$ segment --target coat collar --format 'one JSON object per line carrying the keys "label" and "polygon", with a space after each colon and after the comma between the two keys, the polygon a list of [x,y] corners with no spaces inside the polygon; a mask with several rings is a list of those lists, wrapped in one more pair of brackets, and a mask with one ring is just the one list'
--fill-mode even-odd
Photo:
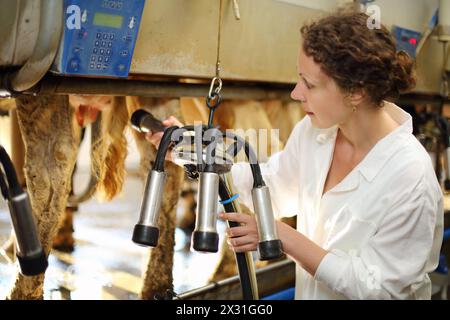
{"label": "coat collar", "polygon": [[[386,101],[384,101],[384,107],[386,111],[400,126],[379,141],[369,152],[356,168],[337,185],[329,191],[338,192],[348,191],[358,187],[360,180],[359,172],[369,183],[374,179],[394,153],[403,145],[402,142],[413,133],[412,116],[394,104]],[[336,126],[328,129],[319,129],[315,139],[321,146],[318,151],[325,151],[323,155],[318,154],[320,157],[324,156],[326,157],[325,153],[333,152],[336,137],[338,128]]]}
{"label": "coat collar", "polygon": [[396,151],[404,145],[403,143],[405,139],[411,136],[413,131],[412,116],[391,102],[385,102],[385,109],[388,113],[400,126],[379,141],[377,143],[369,152],[363,160],[358,166],[359,171],[362,173],[366,180],[370,182],[373,180]]}

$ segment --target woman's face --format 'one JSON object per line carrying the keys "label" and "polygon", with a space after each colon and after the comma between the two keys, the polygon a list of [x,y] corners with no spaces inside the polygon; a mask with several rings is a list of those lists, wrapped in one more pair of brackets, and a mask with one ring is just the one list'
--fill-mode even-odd
{"label": "woman's face", "polygon": [[295,88],[291,93],[291,97],[295,100],[302,101],[302,106],[307,115],[310,117],[313,125],[318,128],[329,128],[335,125],[343,123],[348,119],[353,109],[346,104],[344,95],[333,79],[324,73],[319,65],[315,63],[312,57],[308,57],[301,48],[298,59],[298,67],[299,79]]}

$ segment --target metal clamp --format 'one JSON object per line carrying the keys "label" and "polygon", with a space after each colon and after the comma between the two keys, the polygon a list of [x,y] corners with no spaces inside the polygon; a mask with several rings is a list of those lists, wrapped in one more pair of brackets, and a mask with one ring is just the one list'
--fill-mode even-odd
{"label": "metal clamp", "polygon": [[[209,100],[214,98],[213,94],[213,90],[216,94],[219,94],[222,88],[222,81],[219,76],[218,78],[217,76],[212,79],[208,95]],[[217,81],[217,85],[218,84],[216,88],[214,90],[214,86]]]}

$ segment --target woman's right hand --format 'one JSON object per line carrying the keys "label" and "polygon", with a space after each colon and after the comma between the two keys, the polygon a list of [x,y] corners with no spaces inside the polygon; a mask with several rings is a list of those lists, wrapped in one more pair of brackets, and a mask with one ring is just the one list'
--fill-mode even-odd
{"label": "woman's right hand", "polygon": [[240,225],[236,227],[228,228],[226,232],[228,236],[227,242],[228,244],[234,252],[241,252],[256,251],[259,243],[259,238],[256,220],[255,216],[241,213],[236,213],[223,212],[219,213],[219,219],[226,221],[226,220],[231,221],[238,222]]}
{"label": "woman's right hand", "polygon": [[[157,132],[155,133],[151,132],[147,132],[145,136],[146,140],[150,141],[158,150],[163,134],[163,132]],[[176,117],[172,116],[171,116],[167,119],[162,121],[162,124],[167,127],[178,126],[178,127],[182,127],[184,126]],[[172,161],[171,153],[169,150],[166,155],[166,160],[171,161]]]}

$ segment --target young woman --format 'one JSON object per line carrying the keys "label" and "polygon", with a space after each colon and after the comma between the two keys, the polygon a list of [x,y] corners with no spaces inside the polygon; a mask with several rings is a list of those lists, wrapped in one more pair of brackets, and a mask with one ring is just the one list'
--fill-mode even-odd
{"label": "young woman", "polygon": [[[283,151],[274,155],[262,167],[265,182],[269,186],[274,212],[279,217],[297,215],[297,230],[277,221],[278,232],[285,253],[296,261],[296,299],[431,299],[431,284],[428,275],[437,265],[442,238],[443,216],[443,197],[429,155],[412,134],[412,120],[410,115],[386,100],[414,87],[413,62],[406,53],[398,52],[392,36],[386,28],[372,29],[367,28],[368,16],[362,13],[347,13],[327,17],[301,28],[302,43],[298,59],[299,80],[291,95],[293,99],[301,101],[307,116],[296,125]],[[228,229],[229,243],[236,252],[256,250],[259,241],[255,217],[240,213],[221,213],[221,219],[240,222],[242,226]],[[252,176],[247,164],[235,164],[232,170],[234,182],[244,204],[252,208],[251,194]],[[161,136],[149,134],[148,139],[157,145]],[[176,118],[166,120],[167,126],[177,123]]]}

